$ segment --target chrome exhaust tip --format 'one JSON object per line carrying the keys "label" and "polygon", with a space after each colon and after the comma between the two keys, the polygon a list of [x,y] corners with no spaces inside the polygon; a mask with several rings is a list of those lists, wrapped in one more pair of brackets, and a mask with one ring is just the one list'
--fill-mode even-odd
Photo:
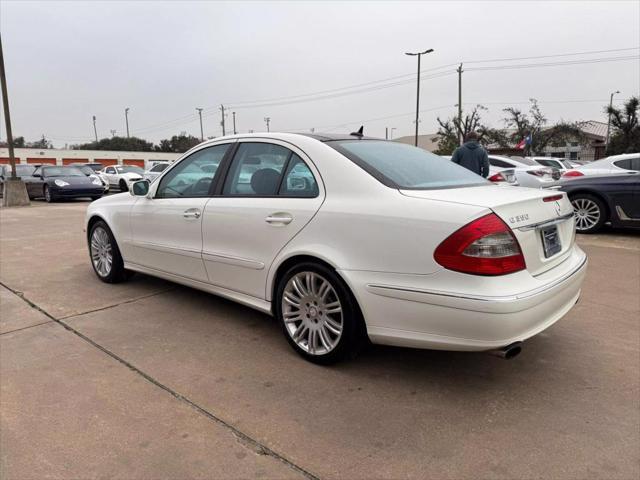
{"label": "chrome exhaust tip", "polygon": [[513,358],[520,354],[522,350],[522,342],[517,342],[501,348],[489,351],[488,353],[495,356],[508,360]]}

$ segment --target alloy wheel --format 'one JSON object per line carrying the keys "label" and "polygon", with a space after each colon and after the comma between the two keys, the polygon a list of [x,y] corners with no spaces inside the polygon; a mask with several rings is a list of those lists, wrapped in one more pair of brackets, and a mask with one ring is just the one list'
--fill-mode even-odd
{"label": "alloy wheel", "polygon": [[290,278],[284,289],[281,302],[283,319],[287,332],[299,348],[311,355],[325,355],[332,351],[338,344],[342,335],[344,326],[342,306],[335,289],[327,279],[315,272],[304,271],[296,274]]}
{"label": "alloy wheel", "polygon": [[579,198],[572,201],[575,210],[576,228],[579,231],[591,229],[599,222],[601,214],[599,206],[593,201],[587,198]]}
{"label": "alloy wheel", "polygon": [[107,277],[111,271],[113,262],[113,258],[112,247],[109,235],[103,227],[96,227],[92,233],[90,245],[92,261],[96,271],[101,277]]}
{"label": "alloy wheel", "polygon": [[44,191],[44,195],[45,199],[47,202],[51,202],[51,193],[49,188],[45,184]]}

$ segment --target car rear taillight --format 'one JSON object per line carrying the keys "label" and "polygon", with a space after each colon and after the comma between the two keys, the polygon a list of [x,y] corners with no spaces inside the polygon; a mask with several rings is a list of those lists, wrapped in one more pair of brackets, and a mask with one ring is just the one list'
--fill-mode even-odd
{"label": "car rear taillight", "polygon": [[543,169],[537,169],[535,170],[531,170],[527,171],[527,173],[538,177],[542,177],[546,175],[551,175],[551,172],[547,170]]}
{"label": "car rear taillight", "polygon": [[562,175],[562,177],[578,177],[583,176],[585,175],[581,172],[576,170],[569,170]]}
{"label": "car rear taillight", "polygon": [[506,181],[506,180],[502,174],[502,173],[499,172],[489,177],[488,180],[492,182],[502,182]]}
{"label": "car rear taillight", "polygon": [[526,269],[525,260],[519,245],[511,229],[495,214],[491,213],[473,221],[455,232],[442,242],[435,250],[434,257],[437,263],[448,269],[464,273],[492,276],[512,273]]}

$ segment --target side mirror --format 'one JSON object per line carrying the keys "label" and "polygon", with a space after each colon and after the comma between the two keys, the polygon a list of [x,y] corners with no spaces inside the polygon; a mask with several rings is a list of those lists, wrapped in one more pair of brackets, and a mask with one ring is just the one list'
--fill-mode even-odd
{"label": "side mirror", "polygon": [[131,195],[138,196],[146,196],[149,191],[150,182],[147,180],[141,180],[133,183],[131,190],[130,188]]}

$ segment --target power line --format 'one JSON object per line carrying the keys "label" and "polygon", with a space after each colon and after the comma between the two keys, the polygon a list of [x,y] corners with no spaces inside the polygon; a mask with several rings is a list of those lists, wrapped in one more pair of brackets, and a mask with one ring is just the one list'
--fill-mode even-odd
{"label": "power line", "polygon": [[540,63],[524,64],[506,65],[482,67],[473,67],[465,69],[468,71],[479,71],[500,70],[511,69],[534,68],[541,67],[560,66],[599,63],[604,63],[616,61],[633,60],[640,59],[640,55],[634,55],[632,56],[606,57],[595,59],[590,59],[569,61],[557,62]]}
{"label": "power line", "polygon": [[464,61],[461,63],[486,63],[507,61],[522,60],[563,57],[570,56],[574,56],[594,54],[607,53],[627,51],[634,50],[640,50],[640,47],[631,47],[629,48],[615,49],[592,51],[559,54],[536,56],[522,57],[518,57],[498,59],[476,60]]}

